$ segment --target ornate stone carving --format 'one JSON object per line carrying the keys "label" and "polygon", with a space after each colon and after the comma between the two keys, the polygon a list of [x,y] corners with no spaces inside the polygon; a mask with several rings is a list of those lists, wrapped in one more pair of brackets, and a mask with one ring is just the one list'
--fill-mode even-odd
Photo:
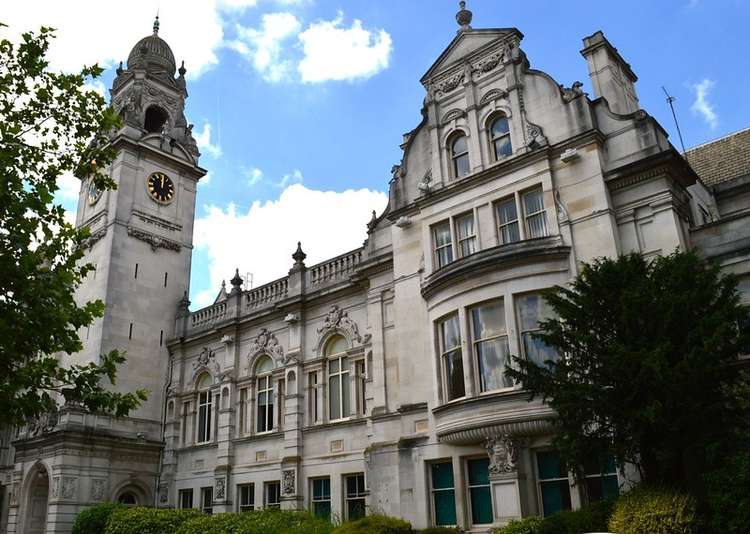
{"label": "ornate stone carving", "polygon": [[484,105],[492,101],[507,97],[508,93],[505,91],[498,89],[492,89],[483,95],[480,101],[480,105]]}
{"label": "ornate stone carving", "polygon": [[19,484],[17,483],[13,483],[11,489],[9,501],[11,506],[14,506],[18,504],[18,498]]}
{"label": "ornate stone carving", "polygon": [[295,490],[295,470],[292,469],[288,470],[284,470],[283,473],[282,486],[282,490],[284,495],[289,495],[294,494]]}
{"label": "ornate stone carving", "polygon": [[181,245],[178,243],[150,233],[130,226],[127,229],[129,237],[130,236],[150,244],[153,251],[155,251],[159,248],[163,248],[175,251],[180,251]]}
{"label": "ornate stone carving", "polygon": [[446,124],[465,115],[465,111],[457,108],[454,108],[449,111],[443,116],[441,120],[441,124]]}
{"label": "ornate stone carving", "polygon": [[196,360],[193,364],[193,370],[205,369],[213,372],[214,377],[218,377],[220,370],[220,365],[216,360],[214,351],[206,347],[204,347]]}
{"label": "ornate stone carving", "polygon": [[518,451],[515,442],[507,435],[503,435],[498,437],[488,438],[485,446],[490,460],[489,471],[492,474],[499,474],[512,473],[517,470],[517,459]]}
{"label": "ornate stone carving", "polygon": [[215,479],[215,500],[224,500],[226,495],[225,488],[226,481],[224,477],[220,477]]}
{"label": "ornate stone carving", "polygon": [[132,124],[140,126],[140,119],[143,109],[143,86],[137,83],[132,85],[130,89],[115,98],[113,104],[115,109],[124,119],[126,123]]}
{"label": "ornate stone carving", "polygon": [[167,504],[169,501],[169,485],[166,483],[161,483],[158,488],[159,504]]}
{"label": "ornate stone carving", "polygon": [[93,478],[91,481],[90,494],[91,492],[91,499],[95,501],[100,501],[104,499],[105,490],[106,484],[106,479],[102,478]]}
{"label": "ornate stone carving", "polygon": [[545,146],[547,145],[547,140],[542,131],[541,127],[528,121],[527,120],[526,131],[528,139],[527,146],[531,148],[535,148]]}
{"label": "ornate stone carving", "polygon": [[49,411],[51,412],[46,412],[31,420],[27,424],[27,433],[28,437],[34,437],[51,432],[56,427],[58,420],[58,415],[56,411]]}
{"label": "ornate stone carving", "polygon": [[252,343],[249,356],[251,357],[261,352],[265,352],[271,356],[276,360],[283,363],[284,359],[284,352],[275,335],[266,328],[262,328]]}
{"label": "ornate stone carving", "polygon": [[498,51],[481,59],[472,65],[472,72],[477,75],[477,77],[487,73],[495,69],[500,64],[504,54],[504,51]]}
{"label": "ornate stone carving", "polygon": [[61,497],[64,499],[70,499],[74,498],[76,491],[77,477],[62,477],[62,482]]}
{"label": "ornate stone carving", "polygon": [[357,323],[348,317],[348,313],[343,311],[338,305],[333,305],[325,318],[322,326],[316,330],[321,338],[330,332],[336,330],[343,331],[350,339],[359,343],[362,339],[358,327]]}
{"label": "ornate stone carving", "polygon": [[570,88],[565,88],[562,83],[559,86],[563,94],[563,99],[565,102],[569,102],[585,94],[582,89],[583,85],[580,81],[575,81]]}
{"label": "ornate stone carving", "polygon": [[464,82],[465,78],[465,73],[462,69],[462,71],[439,82],[434,85],[434,90],[437,95],[446,94],[456,89],[460,84]]}
{"label": "ornate stone carving", "polygon": [[89,248],[91,247],[105,236],[107,232],[107,227],[104,227],[92,233],[83,241],[81,246],[84,248]]}

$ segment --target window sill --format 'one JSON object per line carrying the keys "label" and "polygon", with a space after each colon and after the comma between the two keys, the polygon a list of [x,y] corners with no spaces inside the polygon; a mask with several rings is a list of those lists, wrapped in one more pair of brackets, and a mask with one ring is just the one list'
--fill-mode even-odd
{"label": "window sill", "polygon": [[470,275],[474,275],[541,261],[567,259],[570,252],[570,247],[563,244],[562,237],[558,235],[554,235],[541,238],[529,239],[505,245],[501,245],[478,251],[471,255],[456,260],[434,271],[423,284],[421,291],[423,298],[428,300],[440,290],[454,285]]}

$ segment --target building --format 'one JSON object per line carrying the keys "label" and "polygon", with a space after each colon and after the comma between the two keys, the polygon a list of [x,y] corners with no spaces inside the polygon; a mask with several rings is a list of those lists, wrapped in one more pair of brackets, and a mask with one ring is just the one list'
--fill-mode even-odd
{"label": "building", "polygon": [[553,354],[531,335],[548,312],[539,291],[570,281],[582,261],[634,251],[654,255],[695,247],[742,277],[745,295],[750,295],[750,186],[749,131],[691,150],[686,159],[669,143],[665,130],[639,106],[633,69],[600,31],[584,39],[582,52],[595,93],[588,96],[577,81],[568,88],[529,64],[516,28],[472,29],[470,12],[461,5],[458,33],[421,79],[426,94],[419,124],[403,137],[403,160],[393,168],[388,208],[369,222],[364,246],[309,267],[301,245],[291,255],[288,275],[247,291],[238,273],[210,306],[191,313],[187,299],[196,185],[205,172],[183,111],[187,94],[184,73],[157,29],[136,44],[112,85],[112,103],[126,123],[111,139],[119,154],[110,169],[119,189],[101,193],[83,181],[76,223],[92,227],[86,258],[97,267],[81,288],[80,299],[102,298],[107,305],[105,316],[82,334],[87,348],[64,361],[88,362],[112,348],[128,350],[128,363],[120,372],[120,389],[149,388],[150,400],[129,418],[115,419],[68,406],[6,436],[1,449],[4,458],[2,524],[7,533],[68,532],[78,510],[106,499],[157,507],[199,508],[216,513],[265,507],[306,508],[348,520],[369,510],[407,518],[416,528],[455,523],[479,533],[520,516],[549,513],[615,492],[631,483],[628,473],[591,471],[585,485],[574,486],[550,447],[552,410],[539,401],[532,401],[502,373],[510,353],[541,360]]}

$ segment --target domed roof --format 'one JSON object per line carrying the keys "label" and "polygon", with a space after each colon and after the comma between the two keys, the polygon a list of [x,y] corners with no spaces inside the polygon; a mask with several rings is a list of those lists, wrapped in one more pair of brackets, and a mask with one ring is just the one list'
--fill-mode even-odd
{"label": "domed roof", "polygon": [[128,69],[135,68],[144,68],[151,71],[166,70],[170,76],[174,76],[176,69],[176,62],[172,51],[168,44],[158,36],[159,24],[158,15],[154,23],[153,34],[143,38],[133,47],[128,57],[127,65]]}

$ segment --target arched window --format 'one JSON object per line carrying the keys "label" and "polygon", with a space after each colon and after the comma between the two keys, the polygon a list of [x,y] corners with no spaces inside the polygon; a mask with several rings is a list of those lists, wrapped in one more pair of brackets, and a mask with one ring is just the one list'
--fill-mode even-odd
{"label": "arched window", "polygon": [[118,502],[127,506],[134,506],[138,505],[136,496],[131,491],[126,491],[121,494],[118,498]]}
{"label": "arched window", "polygon": [[451,154],[453,174],[454,178],[459,178],[469,174],[470,170],[470,164],[469,159],[467,138],[465,134],[460,134],[453,138],[450,146],[451,148]]}
{"label": "arched window", "polygon": [[198,443],[205,443],[211,441],[212,429],[212,414],[213,410],[212,395],[210,391],[205,389],[210,388],[212,381],[211,376],[207,373],[203,373],[196,382],[197,388],[199,389],[198,400],[198,435],[197,439]]}
{"label": "arched window", "polygon": [[165,123],[167,122],[168,116],[164,110],[157,106],[153,105],[147,109],[145,115],[144,128],[151,133],[160,133]]}
{"label": "arched window", "polygon": [[273,429],[274,414],[273,397],[273,386],[271,373],[274,367],[273,362],[269,356],[263,356],[258,362],[256,366],[257,388],[257,433],[268,432]]}
{"label": "arched window", "polygon": [[496,161],[498,161],[512,154],[512,148],[510,136],[508,119],[504,116],[499,116],[491,123],[490,132],[490,138]]}
{"label": "arched window", "polygon": [[329,412],[329,419],[334,420],[347,417],[351,414],[350,405],[350,376],[349,361],[346,353],[348,346],[345,338],[339,335],[335,335],[327,343],[324,351],[328,362],[328,370]]}

